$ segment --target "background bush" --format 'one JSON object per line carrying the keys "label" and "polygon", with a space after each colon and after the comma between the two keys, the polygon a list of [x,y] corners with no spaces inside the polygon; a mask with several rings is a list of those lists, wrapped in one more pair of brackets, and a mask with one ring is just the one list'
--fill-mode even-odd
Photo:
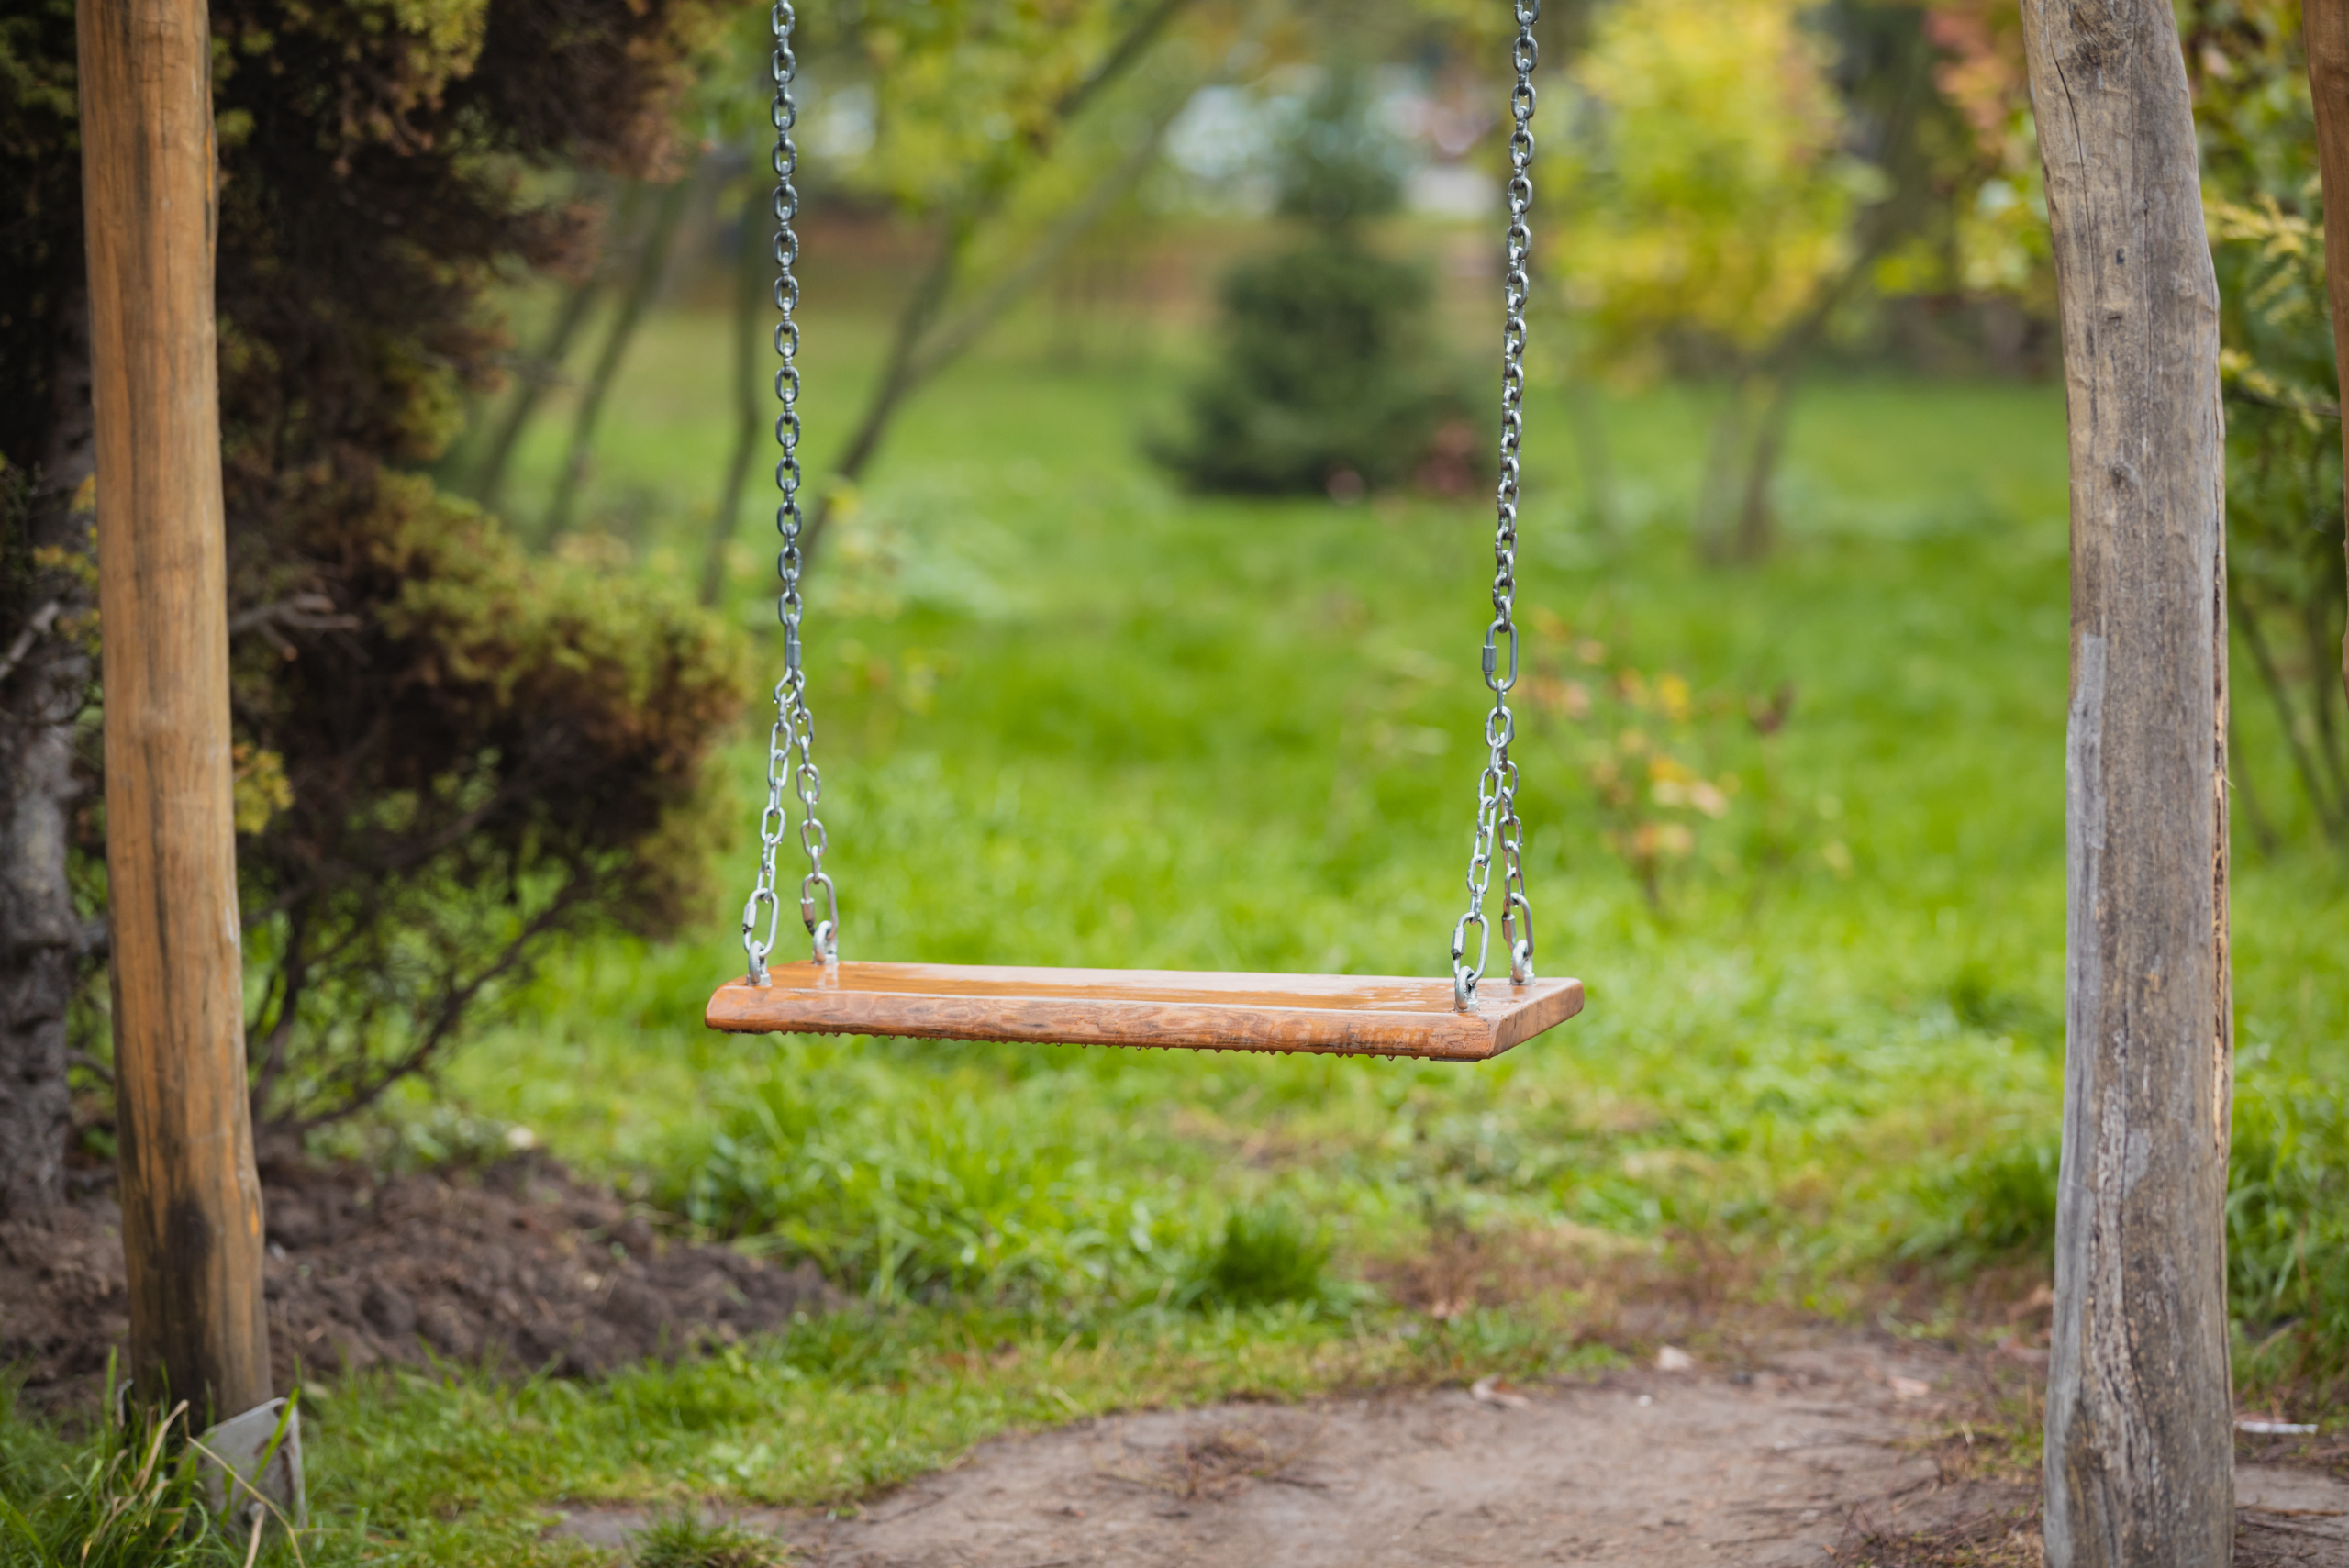
{"label": "background bush", "polygon": [[1361,70],[1333,69],[1286,129],[1276,163],[1278,210],[1308,228],[1298,244],[1234,268],[1222,285],[1221,361],[1192,387],[1186,398],[1188,428],[1179,439],[1152,442],[1156,460],[1198,490],[1266,494],[1330,492],[1347,497],[1426,477],[1434,487],[1464,491],[1476,473],[1481,438],[1464,420],[1470,404],[1431,332],[1431,284],[1424,268],[1380,256],[1365,225],[1398,206],[1401,189],[1399,148]]}
{"label": "background bush", "polygon": [[[256,1102],[266,1119],[295,1129],[350,1113],[433,1058],[561,937],[616,925],[650,929],[676,916],[705,860],[696,823],[704,761],[744,690],[738,642],[674,592],[575,563],[528,562],[494,518],[439,493],[423,474],[460,428],[465,395],[497,382],[509,347],[488,293],[517,277],[581,270],[596,250],[596,215],[566,195],[568,172],[655,175],[669,167],[674,108],[717,23],[701,1],[440,0],[388,13],[368,0],[222,0],[212,8],[220,183],[217,286],[241,879]],[[86,450],[83,228],[71,0],[42,0],[0,25],[0,183],[13,194],[0,253],[0,463],[29,475],[48,515],[71,505],[81,474],[41,471]],[[34,523],[69,542],[0,582],[0,647],[45,596],[84,608],[91,595],[86,515],[78,525]],[[104,815],[84,809],[71,851],[88,909],[103,907]],[[102,790],[95,690],[84,693],[82,792],[94,803]],[[91,973],[82,1046],[104,1070],[103,986]]]}

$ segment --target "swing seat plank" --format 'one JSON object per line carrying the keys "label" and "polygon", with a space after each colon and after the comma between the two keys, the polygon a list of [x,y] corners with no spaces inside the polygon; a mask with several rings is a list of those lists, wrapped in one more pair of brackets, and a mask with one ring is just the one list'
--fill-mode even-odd
{"label": "swing seat plank", "polygon": [[1456,1010],[1451,981],[1404,977],[987,966],[878,962],[773,964],[767,987],[737,981],[717,989],[706,1012],[709,1028],[737,1033],[802,1032],[1004,1041],[1401,1056],[1475,1062],[1495,1056],[1574,1017],[1584,1005],[1584,986],[1575,978],[1537,979],[1520,986],[1502,977],[1483,983],[1475,1013]]}

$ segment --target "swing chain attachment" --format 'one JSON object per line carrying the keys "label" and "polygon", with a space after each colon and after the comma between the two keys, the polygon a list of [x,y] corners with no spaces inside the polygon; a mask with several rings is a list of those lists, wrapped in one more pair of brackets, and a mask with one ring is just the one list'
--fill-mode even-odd
{"label": "swing chain attachment", "polygon": [[[1542,0],[1513,0],[1517,31],[1511,52],[1516,76],[1511,100],[1506,256],[1503,388],[1492,604],[1495,611],[1482,650],[1483,676],[1495,699],[1484,729],[1489,756],[1479,784],[1475,838],[1467,875],[1468,908],[1455,925],[1451,950],[1456,1006],[1463,1012],[1475,1011],[1477,988],[1486,968],[1490,934],[1484,907],[1496,852],[1505,863],[1501,935],[1508,953],[1511,984],[1521,985],[1533,980],[1533,927],[1523,879],[1521,827],[1514,803],[1520,776],[1509,753],[1515,721],[1506,699],[1519,674],[1518,635],[1513,615],[1522,419],[1532,186],[1535,33]],[[1476,962],[1467,964],[1468,932],[1476,931]]]}
{"label": "swing chain attachment", "polygon": [[778,937],[777,851],[791,814],[783,801],[787,781],[802,806],[799,837],[809,867],[800,884],[799,912],[810,937],[812,961],[823,966],[837,962],[838,901],[836,888],[822,864],[829,840],[818,812],[822,780],[812,757],[813,724],[807,704],[803,648],[801,465],[796,454],[802,426],[796,407],[802,382],[796,362],[801,335],[796,316],[800,295],[795,270],[798,256],[796,171],[794,30],[796,15],[790,0],[776,0],[772,11],[774,47],[772,58],[774,192],[775,329],[778,462],[776,528],[780,536],[778,617],[785,633],[785,673],[774,688],[776,717],[770,733],[766,802],[761,819],[761,859],[757,880],[743,910],[743,935],[751,985],[769,986],[768,961]]}

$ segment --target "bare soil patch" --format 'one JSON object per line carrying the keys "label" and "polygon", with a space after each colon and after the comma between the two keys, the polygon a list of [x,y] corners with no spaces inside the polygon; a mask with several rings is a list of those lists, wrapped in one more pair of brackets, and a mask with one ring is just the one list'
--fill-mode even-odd
{"label": "bare soil patch", "polygon": [[[1286,1568],[1498,1568],[1555,1563],[1628,1568],[1872,1563],[1881,1568],[2040,1568],[2036,1482],[1994,1438],[1973,1429],[1984,1372],[1954,1351],[1838,1340],[1676,1373],[1652,1369],[1516,1391],[1503,1386],[1390,1394],[1283,1407],[1241,1405],[1124,1415],[981,1445],[963,1463],[901,1489],[847,1518],[809,1510],[743,1510],[736,1521],[785,1540],[816,1568],[1255,1568],[1276,1562]],[[2310,1470],[2244,1464],[2239,1564],[2349,1564],[2349,1485]],[[556,1531],[617,1551],[646,1520],[640,1509],[571,1511]]]}
{"label": "bare soil patch", "polygon": [[[379,1179],[353,1167],[275,1161],[262,1171],[268,1244],[266,1295],[277,1381],[288,1385],[300,1368],[331,1371],[439,1358],[528,1373],[550,1367],[562,1375],[592,1375],[632,1361],[674,1355],[781,1325],[796,1310],[823,1310],[839,1299],[809,1263],[785,1269],[723,1247],[691,1244],[659,1233],[650,1218],[541,1156],[527,1155],[481,1168]],[[118,1209],[101,1193],[39,1218],[0,1223],[0,1363],[17,1363],[32,1404],[57,1408],[84,1399],[128,1334]]]}

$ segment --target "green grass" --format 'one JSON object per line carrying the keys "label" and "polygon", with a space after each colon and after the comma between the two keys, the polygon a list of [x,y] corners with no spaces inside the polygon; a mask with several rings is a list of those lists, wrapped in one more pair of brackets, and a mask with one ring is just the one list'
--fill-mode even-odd
{"label": "green grass", "polygon": [[[562,955],[502,1026],[390,1113],[422,1151],[523,1124],[560,1155],[716,1230],[812,1256],[872,1307],[704,1362],[581,1384],[386,1373],[329,1386],[310,1410],[315,1500],[370,1562],[565,1562],[533,1511],[556,1497],[841,1501],[938,1464],[990,1433],[1130,1404],[1586,1365],[1571,1296],[1429,1327],[1353,1284],[1366,1261],[1411,1251],[1438,1229],[1595,1228],[1645,1248],[1684,1236],[1766,1262],[1771,1287],[1843,1311],[1887,1268],[1965,1269],[2043,1250],[2061,1054],[2062,761],[2066,649],[2064,439],[2057,391],[1860,381],[1807,391],[1790,443],[1782,552],[1749,573],[1698,568],[1681,533],[1704,428],[1701,394],[1667,389],[1609,405],[1626,525],[1614,538],[1586,528],[1561,405],[1534,396],[1520,599],[1531,674],[1586,689],[1603,725],[1529,699],[1520,755],[1542,970],[1586,979],[1590,1011],[1560,1032],[1483,1067],[710,1036],[698,1023],[707,991],[732,974],[763,752],[747,734],[729,758],[735,841],[701,921],[660,941],[612,940]],[[1052,365],[1017,331],[915,403],[813,583],[809,643],[825,805],[851,955],[948,961],[1441,973],[1464,871],[1475,777],[1490,517],[1477,506],[1186,498],[1137,460],[1135,432],[1174,408],[1180,367],[1163,360]],[[2339,1219],[2349,1128],[2322,1093],[2343,1066],[2349,918],[2338,862],[2304,844],[2272,864],[2239,855],[2233,909],[2241,1065],[2236,1287],[2253,1375],[2299,1375],[2349,1340]],[[690,582],[725,448],[722,322],[680,314],[657,321],[617,391],[589,508],[627,538],[640,570]],[[1630,727],[1734,791],[1646,897],[1591,776]],[[847,422],[874,333],[810,317],[813,471]],[[760,499],[738,528],[729,617],[768,627]],[[2242,766],[2284,795],[2272,725],[2245,690]],[[529,516],[558,455],[551,428],[535,434],[514,492]],[[1748,715],[1788,688],[1792,717],[1765,737]],[[1686,715],[1622,694],[1688,683]]]}
{"label": "green grass", "polygon": [[767,1340],[675,1367],[638,1367],[588,1386],[550,1378],[514,1385],[477,1375],[377,1374],[346,1383],[324,1403],[317,1428],[328,1435],[315,1468],[314,1502],[345,1521],[366,1514],[378,1549],[426,1562],[564,1562],[563,1549],[539,1540],[550,1501],[677,1500],[715,1496],[758,1503],[852,1505],[857,1497],[941,1466],[987,1435],[1137,1406],[1240,1396],[1284,1400],[1335,1385],[1475,1376],[1496,1369],[1529,1377],[1603,1364],[1605,1351],[1579,1346],[1557,1321],[1484,1313],[1440,1326],[1349,1324],[1294,1305],[1242,1310],[1131,1313],[1102,1325],[1069,1325],[1023,1314],[921,1310],[819,1319]]}
{"label": "green grass", "polygon": [[262,1520],[217,1518],[197,1445],[190,1444],[185,1406],[158,1417],[134,1407],[95,1423],[95,1429],[80,1441],[69,1440],[40,1422],[17,1418],[15,1386],[0,1383],[0,1568],[225,1568],[264,1562],[273,1568],[299,1561],[298,1550],[275,1525],[285,1518],[270,1505]]}
{"label": "green grass", "polygon": [[657,1516],[630,1545],[629,1559],[634,1568],[785,1568],[787,1549],[769,1538],[728,1523],[703,1519],[696,1507],[689,1501]]}
{"label": "green grass", "polygon": [[[1268,1193],[1308,1205],[1351,1253],[1408,1239],[1431,1212],[1517,1225],[1564,1218],[1651,1236],[1670,1223],[1723,1223],[1849,1254],[1876,1244],[1924,1160],[2052,1117],[2060,986],[2064,579],[2061,406],[2048,391],[1860,384],[1820,387],[1806,403],[1787,479],[1788,550],[1752,574],[1698,570],[1677,533],[1704,411],[1696,396],[1666,391],[1610,410],[1635,526],[1611,539],[1584,530],[1556,406],[1537,398],[1520,611],[1572,627],[1565,639],[1528,636],[1528,662],[1587,679],[1575,647],[1596,637],[1609,666],[1683,674],[1698,696],[1682,751],[1742,785],[1730,812],[1665,878],[1660,913],[1609,850],[1586,778],[1588,728],[1531,711],[1520,755],[1543,968],[1587,981],[1592,1010],[1557,1037],[1487,1068],[712,1039],[697,1024],[708,984],[738,970],[729,865],[706,929],[662,946],[608,945],[557,966],[528,1019],[456,1065],[457,1096],[718,1226],[776,1229],[879,1300],[932,1289],[1153,1298],[1176,1254]],[[1055,370],[1012,350],[971,366],[915,406],[816,587],[812,646],[826,806],[852,953],[939,960],[1438,973],[1462,894],[1480,689],[1475,661],[1488,557],[1482,507],[1185,499],[1134,459],[1132,433],[1172,400],[1173,376],[1150,364]],[[606,482],[641,488],[714,425],[690,375],[713,325],[684,319],[650,345]],[[1744,702],[1791,684],[1794,717],[1766,743],[1742,718]],[[810,385],[839,389],[810,426],[819,450],[853,375],[818,359]],[[655,570],[696,525],[645,520],[640,557]],[[748,545],[731,614],[764,617]]]}

